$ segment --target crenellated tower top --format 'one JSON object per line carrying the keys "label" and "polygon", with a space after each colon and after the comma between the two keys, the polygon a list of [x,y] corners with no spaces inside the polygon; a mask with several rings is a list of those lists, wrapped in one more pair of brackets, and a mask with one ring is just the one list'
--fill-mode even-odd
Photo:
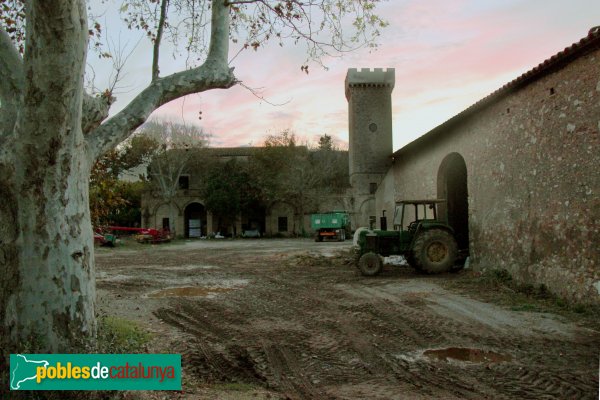
{"label": "crenellated tower top", "polygon": [[346,97],[349,101],[350,92],[349,88],[360,87],[387,87],[393,90],[395,83],[395,68],[389,68],[385,69],[381,68],[373,68],[375,69],[365,68],[360,69],[354,68],[350,68],[347,72],[345,83],[345,91]]}

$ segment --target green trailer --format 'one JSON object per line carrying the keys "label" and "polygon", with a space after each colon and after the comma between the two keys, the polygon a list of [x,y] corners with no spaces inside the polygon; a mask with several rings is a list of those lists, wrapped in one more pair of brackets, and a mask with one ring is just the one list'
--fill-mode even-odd
{"label": "green trailer", "polygon": [[350,236],[350,219],[349,214],[345,211],[334,211],[330,212],[311,215],[311,228],[316,232],[315,241],[320,242],[327,238],[342,241],[346,240],[346,236]]}

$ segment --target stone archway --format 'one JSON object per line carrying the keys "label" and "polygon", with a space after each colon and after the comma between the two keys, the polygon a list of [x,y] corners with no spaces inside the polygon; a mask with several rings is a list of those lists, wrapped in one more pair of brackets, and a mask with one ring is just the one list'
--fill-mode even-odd
{"label": "stone archway", "polygon": [[242,210],[241,215],[242,218],[241,225],[242,232],[236,232],[241,235],[243,232],[248,230],[253,231],[258,231],[262,235],[264,235],[267,229],[266,218],[266,207],[258,201],[256,201],[247,205],[245,209]]}
{"label": "stone archway", "polygon": [[184,236],[187,238],[194,237],[207,236],[207,215],[205,207],[201,204],[196,202],[192,202],[187,205],[184,210]]}
{"label": "stone archway", "polygon": [[447,218],[449,225],[454,229],[459,249],[468,252],[469,246],[469,220],[467,173],[467,168],[464,158],[458,153],[450,153],[444,159],[440,165],[438,172],[437,183],[437,194],[438,198],[446,199],[447,203],[440,207],[440,217]]}
{"label": "stone archway", "polygon": [[366,199],[360,204],[359,211],[357,218],[357,227],[369,227],[369,229],[376,229],[377,222],[376,219],[376,203],[374,198],[372,197]]}

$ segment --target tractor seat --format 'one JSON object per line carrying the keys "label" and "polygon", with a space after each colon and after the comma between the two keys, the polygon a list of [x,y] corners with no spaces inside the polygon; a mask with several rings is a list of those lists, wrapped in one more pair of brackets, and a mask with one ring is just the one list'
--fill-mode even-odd
{"label": "tractor seat", "polygon": [[408,227],[408,231],[414,233],[416,230],[420,221],[417,220],[410,223]]}

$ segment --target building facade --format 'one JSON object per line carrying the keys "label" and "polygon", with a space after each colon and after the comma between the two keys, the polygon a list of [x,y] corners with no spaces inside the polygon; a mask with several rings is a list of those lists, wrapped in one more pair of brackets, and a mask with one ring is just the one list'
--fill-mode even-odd
{"label": "building facade", "polygon": [[[338,194],[332,193],[314,197],[316,201],[301,212],[298,207],[283,200],[277,200],[252,204],[243,209],[233,222],[219,217],[208,211],[200,190],[202,175],[200,170],[202,166],[192,162],[194,166],[186,169],[179,177],[178,190],[169,202],[158,189],[148,190],[142,195],[142,227],[151,228],[167,228],[178,237],[192,238],[205,237],[218,234],[228,237],[235,237],[244,235],[277,236],[287,237],[292,236],[309,235],[313,233],[310,224],[310,213],[349,209],[345,193]],[[237,148],[211,148],[205,149],[210,156],[222,162],[233,160],[246,163],[258,149],[254,147],[239,147]]]}
{"label": "building facade", "polygon": [[[460,247],[469,250],[471,266],[478,269],[507,269],[518,282],[546,287],[564,298],[583,303],[600,303],[600,30],[592,29],[586,38],[559,53],[403,148],[380,156],[381,165],[392,164],[384,173],[366,179],[378,183],[369,212],[376,216],[393,214],[395,201],[403,199],[430,198],[447,198],[447,206],[440,210],[455,230]],[[369,121],[371,113],[349,103],[350,113],[365,114],[350,117],[350,132],[358,121]],[[358,71],[363,87],[370,88],[369,76],[382,76],[380,72]],[[364,193],[366,183],[358,179],[353,181],[356,198]],[[345,91],[354,90],[347,82],[357,81],[357,70],[349,70]],[[350,138],[351,154],[361,153],[361,142]],[[360,135],[369,136],[369,130],[362,128]],[[378,91],[374,98],[388,95]],[[364,156],[373,151],[367,145]],[[361,166],[354,158],[354,168]],[[354,211],[363,213],[358,205]],[[381,81],[376,77],[374,86]]]}

